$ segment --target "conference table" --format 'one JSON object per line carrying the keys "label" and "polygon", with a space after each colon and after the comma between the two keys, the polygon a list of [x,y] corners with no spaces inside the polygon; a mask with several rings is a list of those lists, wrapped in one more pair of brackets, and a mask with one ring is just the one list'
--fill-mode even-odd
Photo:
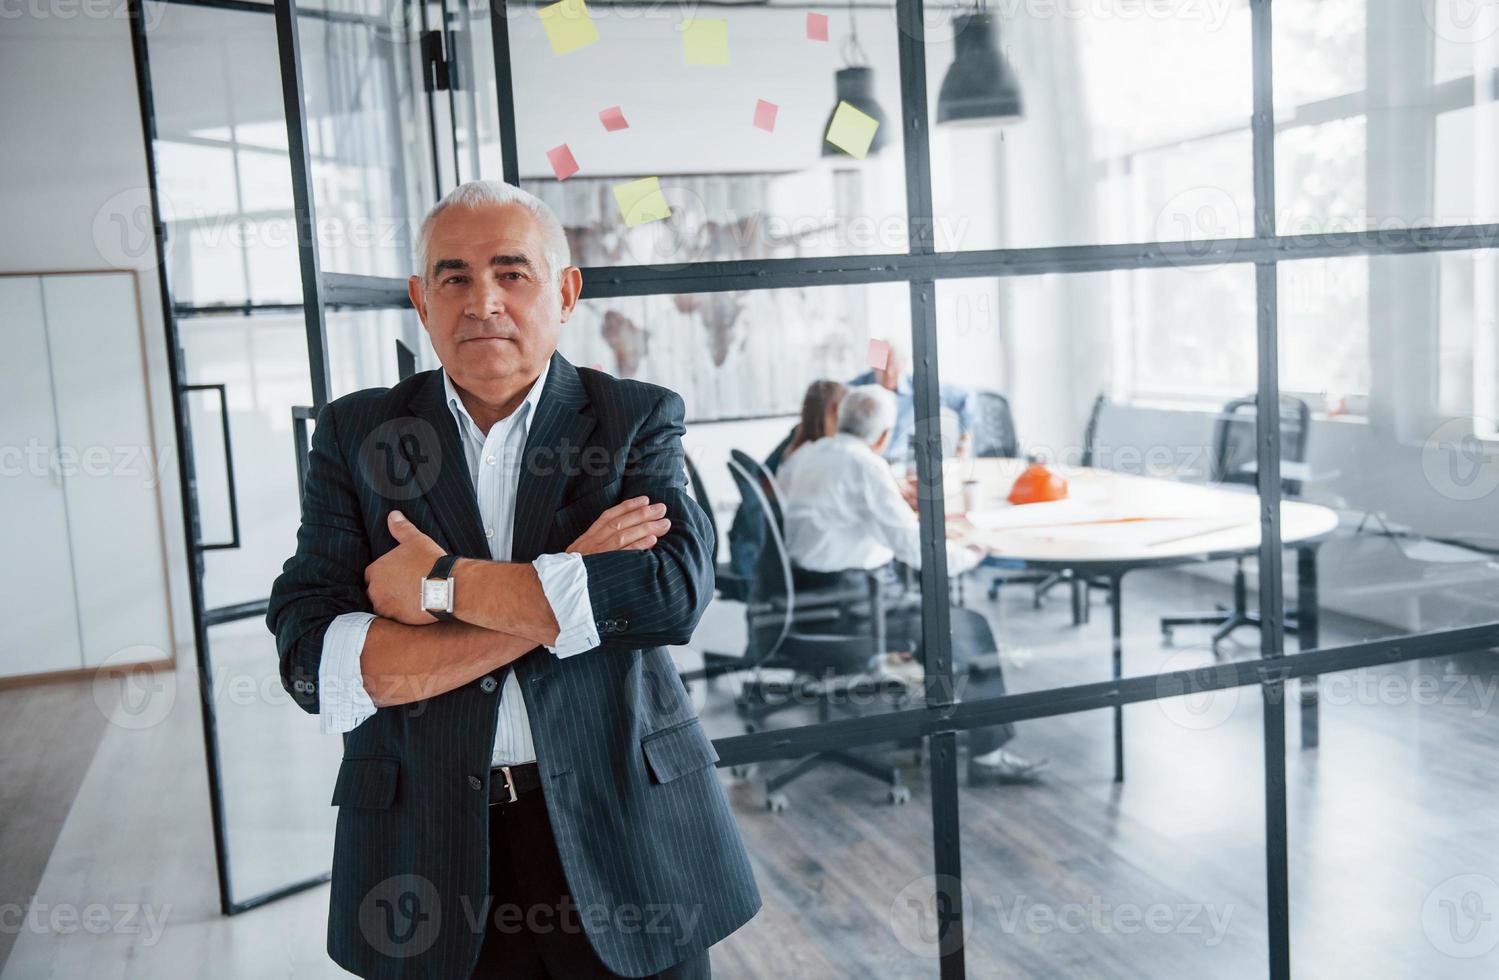
{"label": "conference table", "polygon": [[[948,535],[983,552],[981,567],[1039,572],[1069,571],[1079,578],[1104,579],[1110,584],[1112,677],[1122,677],[1122,578],[1131,571],[1257,556],[1260,542],[1260,504],[1252,488],[1196,483],[1089,468],[1054,465],[1048,467],[1068,481],[1068,495],[1064,500],[1013,505],[1005,499],[1028,461],[1008,458],[956,458],[945,462],[946,511],[949,516]],[[1283,499],[1280,512],[1282,543],[1297,552],[1297,635],[1300,650],[1315,649],[1318,639],[1317,548],[1338,526],[1337,512],[1325,506]],[[1302,746],[1315,747],[1318,736],[1317,678],[1308,676],[1301,681]],[[1124,771],[1122,706],[1114,706],[1115,779],[1122,782]]]}

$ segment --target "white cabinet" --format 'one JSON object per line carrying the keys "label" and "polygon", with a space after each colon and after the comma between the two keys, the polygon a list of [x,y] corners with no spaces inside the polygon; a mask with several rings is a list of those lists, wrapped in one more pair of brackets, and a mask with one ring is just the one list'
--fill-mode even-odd
{"label": "white cabinet", "polygon": [[0,511],[4,514],[6,554],[0,573],[0,677],[170,658],[172,645],[165,560],[157,482],[164,458],[169,479],[176,473],[170,440],[153,439],[134,276],[116,273],[0,277],[0,374],[5,410],[0,416]]}

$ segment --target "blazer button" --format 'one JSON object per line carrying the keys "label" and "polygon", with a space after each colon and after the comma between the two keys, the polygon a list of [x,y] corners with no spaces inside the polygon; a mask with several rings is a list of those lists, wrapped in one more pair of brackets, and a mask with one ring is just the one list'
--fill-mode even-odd
{"label": "blazer button", "polygon": [[481,778],[476,775],[470,775],[468,778],[468,782],[472,789],[479,790],[483,788],[483,782]]}
{"label": "blazer button", "polygon": [[495,691],[498,685],[496,679],[491,676],[485,676],[480,683],[481,689],[487,693],[491,693]]}
{"label": "blazer button", "polygon": [[624,631],[628,626],[628,619],[621,619],[616,621],[617,625],[616,627],[617,631]]}

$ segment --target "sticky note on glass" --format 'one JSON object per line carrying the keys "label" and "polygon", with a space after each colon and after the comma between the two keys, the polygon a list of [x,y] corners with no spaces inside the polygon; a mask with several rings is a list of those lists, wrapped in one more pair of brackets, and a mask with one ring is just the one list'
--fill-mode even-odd
{"label": "sticky note on glass", "polygon": [[541,9],[539,15],[555,54],[563,55],[598,41],[599,35],[584,0],[560,0]]}
{"label": "sticky note on glass", "polygon": [[661,191],[658,177],[648,177],[614,186],[613,193],[622,216],[629,227],[669,217],[672,212]]}
{"label": "sticky note on glass", "polygon": [[563,180],[578,172],[579,166],[566,143],[547,151],[546,155],[558,180]]}
{"label": "sticky note on glass", "polygon": [[728,64],[728,24],[726,19],[684,19],[681,26],[686,64],[690,66],[722,66]]}
{"label": "sticky note on glass", "polygon": [[829,20],[827,14],[808,12],[806,20],[806,35],[809,40],[827,42],[829,37]]}
{"label": "sticky note on glass", "polygon": [[840,101],[830,122],[825,140],[856,158],[865,158],[879,125],[877,120],[844,101]]}
{"label": "sticky note on glass", "polygon": [[757,100],[753,123],[755,127],[771,133],[774,129],[778,108],[776,104],[763,100]]}
{"label": "sticky note on glass", "polygon": [[613,106],[600,112],[599,117],[605,129],[612,132],[628,128],[628,124],[624,117],[620,106]]}
{"label": "sticky note on glass", "polygon": [[887,341],[876,339],[870,339],[868,353],[868,362],[871,369],[878,371],[884,370],[889,362],[890,346]]}

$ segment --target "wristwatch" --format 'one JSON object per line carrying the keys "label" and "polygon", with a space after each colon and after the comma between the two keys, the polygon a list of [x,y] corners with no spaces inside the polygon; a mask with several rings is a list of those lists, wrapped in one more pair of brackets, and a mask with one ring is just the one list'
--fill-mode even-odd
{"label": "wristwatch", "polygon": [[452,567],[458,559],[457,555],[445,554],[437,560],[428,576],[422,579],[421,603],[423,610],[440,620],[457,620],[452,611],[454,604],[454,580],[451,576]]}

